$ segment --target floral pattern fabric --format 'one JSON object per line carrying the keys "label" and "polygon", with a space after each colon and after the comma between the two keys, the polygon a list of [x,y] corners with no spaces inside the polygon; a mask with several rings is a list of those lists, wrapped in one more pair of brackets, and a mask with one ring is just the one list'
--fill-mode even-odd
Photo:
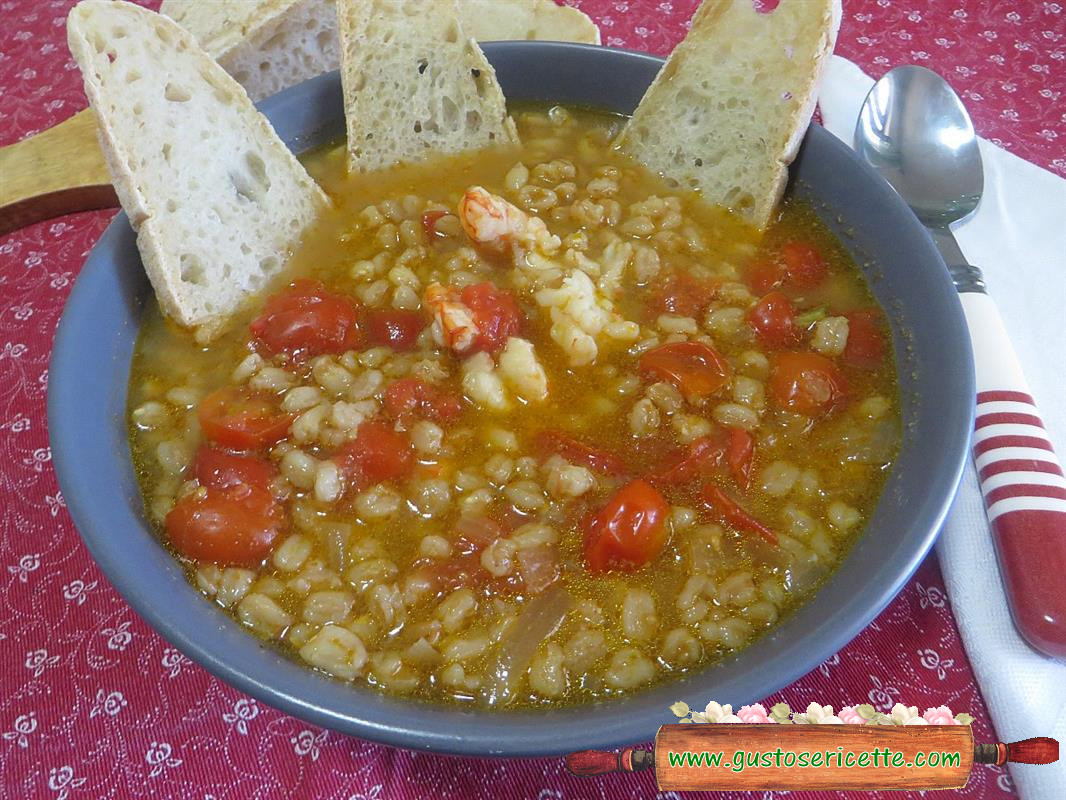
{"label": "floral pattern fabric", "polygon": [[[577,780],[565,772],[562,759],[494,760],[445,758],[384,747],[316,728],[250,699],[207,674],[147,627],[110,586],[88,554],[72,525],[51,467],[45,408],[51,341],[70,286],[113,212],[104,210],[48,221],[0,238],[0,796],[57,800],[84,798],[316,798],[334,800],[499,797],[550,800],[652,797],[656,790],[650,773]],[[1066,13],[1059,2],[991,0],[846,0],[838,51],[876,77],[898,63],[920,63],[944,74],[963,96],[982,135],[1034,163],[1066,176],[1065,137]],[[970,712],[978,742],[996,740],[956,628],[935,557],[930,557],[894,603],[852,643],[798,682],[769,698],[757,698],[766,710],[783,701],[798,710],[820,702],[840,709],[868,705],[888,715],[897,704]],[[71,0],[0,0],[0,146],[53,126],[85,106],[81,80],[65,44],[65,19]],[[605,44],[666,54],[682,36],[697,0],[570,0],[598,21]],[[1005,798],[1015,795],[1005,769],[978,767],[960,797]]]}

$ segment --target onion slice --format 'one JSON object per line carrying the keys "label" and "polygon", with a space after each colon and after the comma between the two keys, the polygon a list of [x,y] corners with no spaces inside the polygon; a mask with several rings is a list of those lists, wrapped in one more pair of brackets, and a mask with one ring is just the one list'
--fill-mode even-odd
{"label": "onion slice", "polygon": [[546,591],[533,598],[526,606],[500,641],[497,657],[489,672],[486,699],[490,705],[502,705],[510,700],[518,680],[528,667],[538,647],[559,628],[573,604],[573,600],[568,591],[559,584],[555,584]]}

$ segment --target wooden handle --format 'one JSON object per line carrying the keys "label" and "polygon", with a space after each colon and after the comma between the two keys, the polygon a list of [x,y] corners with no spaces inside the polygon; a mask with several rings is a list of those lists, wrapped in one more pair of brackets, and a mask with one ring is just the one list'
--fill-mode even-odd
{"label": "wooden handle", "polygon": [[95,117],[86,109],[47,130],[0,149],[0,235],[35,222],[72,212],[117,206],[118,202],[105,162],[97,141]]}
{"label": "wooden handle", "polygon": [[1066,532],[1066,481],[994,302],[985,294],[965,293],[960,296],[973,344],[978,392],[974,455],[1005,589],[1014,622],[1021,636],[1034,648],[1054,658],[1066,661]]}
{"label": "wooden handle", "polygon": [[1005,745],[1007,753],[1005,761],[1015,763],[1038,764],[1047,764],[1056,762],[1059,758],[1059,743],[1056,739],[1049,737],[1036,737]]}
{"label": "wooden handle", "polygon": [[650,751],[627,749],[618,753],[590,750],[581,751],[569,754],[565,759],[566,768],[576,776],[585,777],[618,772],[639,772],[647,769],[653,764],[653,758]]}
{"label": "wooden handle", "polygon": [[1048,737],[1036,737],[1012,743],[984,744],[975,745],[974,761],[981,764],[1000,765],[1009,762],[1031,764],[1050,764],[1059,760],[1059,744],[1056,739]]}

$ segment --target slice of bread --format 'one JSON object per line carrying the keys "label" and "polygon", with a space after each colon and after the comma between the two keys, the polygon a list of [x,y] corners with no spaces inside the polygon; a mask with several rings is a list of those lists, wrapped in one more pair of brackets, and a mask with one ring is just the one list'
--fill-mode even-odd
{"label": "slice of bread", "polygon": [[270,17],[281,9],[300,0],[207,0],[162,0],[158,10],[176,22],[192,34],[206,51],[216,58],[237,44],[265,17]]}
{"label": "slice of bread", "polygon": [[431,154],[454,153],[517,142],[518,136],[493,69],[474,40],[463,34],[455,0],[337,0],[341,48],[342,76],[348,138],[348,167],[352,172],[368,172],[400,163],[416,162]]}
{"label": "slice of bread", "polygon": [[[191,32],[208,52],[243,85],[253,100],[258,100],[322,73],[340,68],[335,0],[163,0],[160,10]],[[558,5],[552,0],[458,0],[460,23],[467,35],[480,40],[533,39],[600,43],[599,29],[586,15],[576,9]]]}
{"label": "slice of bread", "polygon": [[180,27],[167,18],[120,0],[83,0],[68,16],[68,43],[84,77],[85,90],[97,120],[101,146],[117,193],[135,231],[142,259],[163,311],[184,326],[200,326],[223,319],[278,271],[303,230],[329,202],[325,195],[254,107],[243,89]]}
{"label": "slice of bread", "polygon": [[683,187],[698,190],[708,202],[730,208],[759,227],[765,227],[785,189],[788,166],[795,157],[816,103],[817,90],[825,62],[833,49],[840,20],[840,0],[782,0],[775,11],[763,15],[755,11],[751,0],[704,0],[693,19],[690,32],[670,56],[619,137],[620,149]]}
{"label": "slice of bread", "polygon": [[559,5],[553,0],[459,0],[460,20],[465,33],[479,41],[504,40],[534,40],[567,41],[600,45],[600,30],[586,14],[575,8]]}
{"label": "slice of bread", "polygon": [[333,0],[199,0],[164,0],[159,10],[189,30],[220,65],[244,86],[250,97],[256,101],[339,66],[337,22]]}
{"label": "slice of bread", "polygon": [[242,39],[217,57],[220,65],[243,85],[254,100],[262,99],[327,71],[338,69],[340,60],[335,0],[288,0],[270,14],[264,15]]}

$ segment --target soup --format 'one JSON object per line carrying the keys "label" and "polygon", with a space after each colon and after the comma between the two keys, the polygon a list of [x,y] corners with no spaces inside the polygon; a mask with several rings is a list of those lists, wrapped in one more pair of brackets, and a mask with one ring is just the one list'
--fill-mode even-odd
{"label": "soup", "polygon": [[360,177],[345,175],[343,144],[313,152],[304,161],[336,204],[305,236],[279,283],[253,301],[207,346],[149,309],[136,347],[129,389],[130,442],[149,517],[199,590],[255,634],[336,678],[430,701],[513,707],[585,702],[631,692],[710,663],[751,643],[810,595],[849,551],[874,507],[900,441],[899,404],[888,329],[857,268],[810,208],[790,199],[765,234],[658,178],[610,148],[619,117],[555,107],[517,110],[522,148],[467,154]]}

